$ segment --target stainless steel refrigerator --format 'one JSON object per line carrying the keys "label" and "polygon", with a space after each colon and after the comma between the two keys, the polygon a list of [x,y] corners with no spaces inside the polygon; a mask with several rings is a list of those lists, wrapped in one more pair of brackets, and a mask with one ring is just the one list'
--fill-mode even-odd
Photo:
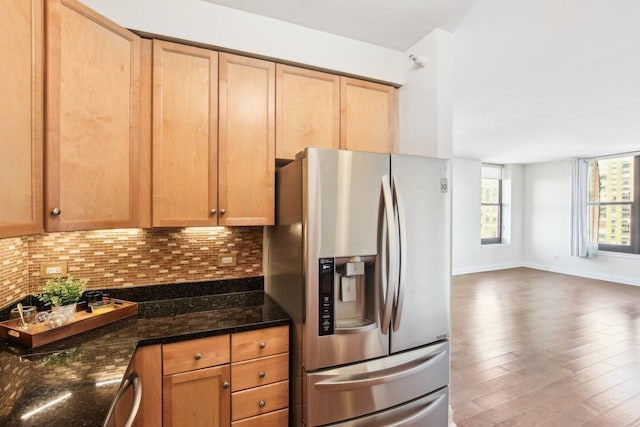
{"label": "stainless steel refrigerator", "polygon": [[278,169],[276,181],[276,226],[267,227],[265,238],[265,289],[293,318],[291,379],[292,383],[291,422],[293,426],[421,426],[447,426],[449,369],[450,205],[448,161],[417,156],[308,148],[293,162]]}

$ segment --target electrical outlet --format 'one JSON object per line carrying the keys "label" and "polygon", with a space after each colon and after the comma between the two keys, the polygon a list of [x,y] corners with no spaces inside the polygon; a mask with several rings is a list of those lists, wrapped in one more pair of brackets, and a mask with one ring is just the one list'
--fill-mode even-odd
{"label": "electrical outlet", "polygon": [[227,254],[223,255],[218,255],[218,267],[228,267],[235,266],[237,265],[237,261],[236,254]]}
{"label": "electrical outlet", "polygon": [[59,276],[67,276],[67,265],[66,261],[61,263],[51,264],[40,264],[40,278],[51,278]]}

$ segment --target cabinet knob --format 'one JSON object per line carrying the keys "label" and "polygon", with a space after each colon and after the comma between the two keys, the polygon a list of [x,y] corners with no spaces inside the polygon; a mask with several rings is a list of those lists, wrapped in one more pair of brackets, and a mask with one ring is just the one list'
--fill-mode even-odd
{"label": "cabinet knob", "polygon": [[262,349],[264,349],[266,347],[266,343],[264,342],[260,342],[259,344],[259,348]]}
{"label": "cabinet knob", "polygon": [[225,209],[220,209],[220,213],[221,215],[225,214]]}
{"label": "cabinet knob", "polygon": [[230,386],[229,382],[225,381],[222,386],[224,389],[228,389]]}
{"label": "cabinet knob", "polygon": [[210,210],[210,215],[215,215],[217,211],[215,208]]}
{"label": "cabinet knob", "polygon": [[51,214],[53,216],[57,216],[61,214],[61,210],[60,209],[56,207],[57,208],[52,209]]}
{"label": "cabinet knob", "polygon": [[197,353],[194,355],[194,359],[196,360],[200,360],[202,357],[203,356],[199,353]]}
{"label": "cabinet knob", "polygon": [[258,376],[260,378],[264,378],[266,375],[267,374],[263,371],[259,371]]}
{"label": "cabinet knob", "polygon": [[264,408],[266,404],[267,403],[263,400],[261,400],[258,402],[258,406],[261,408]]}

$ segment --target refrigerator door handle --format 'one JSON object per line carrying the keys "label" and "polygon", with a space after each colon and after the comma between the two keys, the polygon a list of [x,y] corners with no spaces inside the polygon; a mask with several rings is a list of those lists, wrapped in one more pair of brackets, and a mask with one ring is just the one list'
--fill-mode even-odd
{"label": "refrigerator door handle", "polygon": [[398,271],[396,305],[393,316],[393,332],[397,331],[400,326],[401,322],[404,297],[404,288],[403,283],[406,276],[406,263],[404,259],[407,253],[407,248],[405,211],[403,199],[400,190],[397,176],[393,175],[392,179],[393,197],[397,212],[397,226],[399,233],[399,255],[398,260],[399,266]]}
{"label": "refrigerator door handle", "polygon": [[381,269],[381,277],[382,295],[385,295],[381,323],[381,332],[386,335],[389,331],[392,313],[393,303],[393,297],[395,293],[396,281],[397,275],[396,271],[397,259],[397,248],[395,228],[395,222],[390,180],[388,175],[383,175],[381,183],[381,187],[384,205],[384,218],[386,218],[387,243],[388,249],[382,244]]}
{"label": "refrigerator door handle", "polygon": [[408,377],[412,376],[429,368],[440,360],[448,355],[448,351],[441,351],[422,360],[417,363],[413,362],[396,366],[376,372],[367,372],[359,374],[331,376],[314,384],[314,388],[319,391],[326,392],[333,392],[351,390],[379,385],[398,381]]}

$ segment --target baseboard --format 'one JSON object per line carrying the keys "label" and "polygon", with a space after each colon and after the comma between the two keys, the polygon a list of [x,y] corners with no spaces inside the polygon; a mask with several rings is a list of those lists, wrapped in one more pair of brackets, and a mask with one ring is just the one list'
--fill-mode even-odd
{"label": "baseboard", "polygon": [[509,263],[504,263],[487,265],[466,267],[460,268],[452,268],[452,276],[475,273],[498,270],[522,267],[525,265],[521,262],[511,262]]}
{"label": "baseboard", "polygon": [[612,274],[606,274],[574,269],[563,267],[559,267],[536,263],[524,262],[522,266],[524,267],[546,271],[594,279],[636,286],[640,286],[640,277],[619,276]]}

